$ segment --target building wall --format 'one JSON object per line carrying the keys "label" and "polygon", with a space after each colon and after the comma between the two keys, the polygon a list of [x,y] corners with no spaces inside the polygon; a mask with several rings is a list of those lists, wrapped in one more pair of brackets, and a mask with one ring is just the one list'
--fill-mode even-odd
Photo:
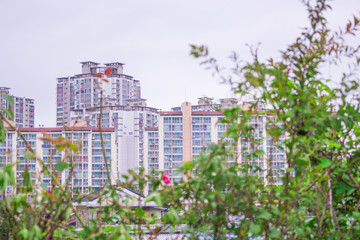
{"label": "building wall", "polygon": [[[0,169],[6,164],[20,162],[14,166],[17,183],[21,183],[23,179],[22,174],[27,168],[32,176],[32,182],[39,184],[44,184],[48,189],[52,189],[52,178],[48,175],[44,174],[42,164],[34,158],[28,159],[24,157],[25,153],[29,152],[30,146],[36,153],[36,157],[43,160],[44,164],[50,169],[54,169],[55,164],[59,161],[73,162],[74,166],[72,176],[70,176],[70,185],[74,191],[77,190],[84,193],[88,191],[88,187],[95,189],[101,188],[106,184],[107,180],[105,160],[103,156],[100,138],[100,133],[98,128],[85,127],[83,128],[74,128],[70,129],[58,128],[19,128],[28,143],[27,146],[15,130],[8,129],[4,143],[0,143]],[[103,128],[103,142],[110,172],[111,184],[115,184],[117,179],[117,163],[115,139],[115,130],[112,128]],[[44,140],[49,136],[55,139],[60,137],[64,137],[80,147],[79,151],[73,152],[57,151],[53,142]],[[59,174],[61,184],[65,185],[70,173],[70,169],[66,169]],[[8,189],[8,194],[13,194],[12,189]]]}
{"label": "building wall", "polygon": [[[182,174],[176,174],[175,170],[186,161],[190,161],[202,152],[207,150],[208,144],[220,141],[232,140],[229,138],[223,138],[223,134],[227,131],[228,125],[221,123],[221,119],[224,118],[223,113],[215,110],[207,105],[192,106],[190,103],[186,102],[179,108],[173,108],[173,111],[165,112],[160,112],[158,128],[154,129],[150,128],[146,129],[145,139],[144,141],[147,146],[144,156],[146,163],[144,166],[148,172],[151,172],[151,167],[159,165],[158,170],[167,172],[172,181],[180,181],[182,178]],[[255,145],[249,139],[241,138],[234,149],[234,157],[228,156],[227,161],[233,164],[239,164],[244,163],[259,167],[263,170],[255,173],[267,183],[266,177],[270,170],[276,175],[281,176],[284,172],[286,167],[285,155],[283,150],[274,145],[280,145],[285,141],[285,136],[281,136],[277,143],[266,135],[266,125],[272,119],[272,115],[264,113],[253,117],[249,120],[248,124],[253,126],[255,139],[259,141],[259,144]],[[153,152],[150,149],[153,143],[151,140],[154,133],[158,134],[158,158],[152,159]],[[264,151],[264,155],[257,158],[248,158],[254,150],[253,147]],[[229,102],[223,98],[226,108],[230,107]],[[275,177],[274,184],[280,184],[279,179]],[[250,104],[244,104],[243,107],[247,109]]]}
{"label": "building wall", "polygon": [[23,97],[14,97],[14,107],[13,109],[15,126],[20,127],[34,127],[34,112],[35,108],[33,99],[31,99]]}
{"label": "building wall", "polygon": [[[115,141],[117,148],[118,167],[119,179],[122,174],[127,174],[130,169],[135,170],[144,165],[143,160],[144,162],[144,127],[152,127],[157,125],[158,115],[158,109],[147,107],[144,99],[140,99],[138,100],[131,100],[124,106],[118,106],[110,105],[102,108],[102,116],[101,123],[102,127],[111,127],[115,128]],[[99,126],[100,114],[100,108],[95,108],[91,109],[87,109],[84,111],[74,111],[71,117],[72,120],[76,120],[79,116],[87,121],[88,126],[97,127]]]}
{"label": "building wall", "polygon": [[119,163],[118,170],[120,174],[127,174],[129,169],[135,170],[135,169],[139,168],[139,157],[140,153],[139,142],[140,142],[139,135],[139,112],[122,112],[118,114],[120,114],[122,118],[123,124],[123,128],[118,130],[122,130],[122,134],[119,135],[118,139],[119,159]]}
{"label": "building wall", "polygon": [[184,162],[191,161],[192,161],[192,120],[191,116],[192,114],[191,107],[191,103],[187,102],[186,102],[181,105],[182,118],[183,124],[183,160]]}
{"label": "building wall", "polygon": [[67,78],[58,78],[57,81],[57,86],[56,107],[56,120],[57,126],[61,126],[68,125],[69,121],[70,109],[74,104],[73,83],[72,85],[73,80],[69,77],[65,77]]}

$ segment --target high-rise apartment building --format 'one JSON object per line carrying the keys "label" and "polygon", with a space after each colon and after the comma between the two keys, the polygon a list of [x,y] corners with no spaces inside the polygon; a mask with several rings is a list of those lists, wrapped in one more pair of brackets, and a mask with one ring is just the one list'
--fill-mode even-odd
{"label": "high-rise apartment building", "polygon": [[13,98],[14,102],[14,105],[12,105],[8,102],[3,94],[0,94],[0,106],[5,109],[10,109],[13,113],[14,116],[12,120],[17,128],[18,127],[30,128],[34,127],[34,122],[35,118],[34,113],[35,111],[34,100],[29,98],[23,97],[19,97],[12,95],[10,95],[10,88],[4,87],[0,87],[0,93],[3,93],[9,95]]}
{"label": "high-rise apartment building", "polygon": [[[144,166],[144,132],[146,127],[153,127],[157,126],[159,112],[158,109],[146,106],[146,99],[132,99],[126,100],[126,105],[115,105],[114,101],[108,99],[104,99],[102,107],[96,107],[75,111],[71,111],[71,117],[72,122],[76,121],[85,120],[87,125],[93,127],[110,127],[115,129],[115,141],[117,148],[117,166],[120,179],[122,174],[128,174],[128,170],[134,170]],[[101,125],[100,122],[100,113],[101,115]]]}
{"label": "high-rise apartment building", "polygon": [[[111,128],[102,128],[103,142],[106,158],[106,162],[103,155],[99,128],[85,127],[58,127],[54,128],[20,128],[18,129],[26,140],[28,145],[21,139],[17,132],[8,127],[4,143],[0,143],[0,170],[6,164],[14,164],[17,184],[23,180],[22,174],[26,168],[31,174],[31,179],[34,183],[41,184],[49,190],[52,188],[52,178],[44,173],[42,165],[36,158],[30,159],[25,158],[25,152],[29,151],[30,146],[35,152],[37,157],[43,160],[44,164],[50,169],[54,170],[54,165],[60,161],[73,162],[74,166],[73,170],[68,168],[61,172],[59,182],[64,185],[68,178],[70,180],[69,185],[72,189],[83,193],[87,192],[89,187],[95,190],[102,188],[108,182],[106,166],[107,161],[111,182],[111,184],[115,184],[117,179],[117,164],[115,138],[115,129]],[[60,137],[64,137],[80,147],[76,152],[68,153],[56,149],[54,143],[45,140],[43,139],[49,137],[56,139]],[[9,187],[4,194],[13,194],[14,190]],[[72,171],[72,176],[68,176]],[[15,165],[18,160],[19,163]]]}
{"label": "high-rise apartment building", "polygon": [[[179,107],[173,108],[172,111],[160,112],[158,127],[153,127],[145,128],[144,143],[144,166],[149,173],[152,167],[153,169],[167,172],[172,181],[181,181],[183,176],[175,170],[185,162],[192,160],[203,151],[205,151],[209,143],[216,143],[223,140],[223,136],[226,131],[228,126],[220,122],[224,117],[223,112],[218,110],[231,106],[235,103],[235,99],[222,99],[219,104],[212,104],[211,101],[206,103],[204,99],[200,99],[199,105],[192,106],[190,102],[185,102]],[[253,129],[253,134],[258,143],[255,147],[260,150],[264,151],[265,155],[259,155],[257,158],[249,157],[254,150],[254,144],[251,140],[243,138],[238,144],[238,151],[235,157],[226,159],[230,163],[246,163],[251,165],[260,167],[262,171],[258,171],[259,176],[267,184],[267,175],[270,170],[276,175],[280,176],[284,173],[286,166],[285,155],[283,149],[276,147],[285,140],[285,136],[280,136],[279,142],[275,142],[266,132],[267,122],[273,118],[271,114],[264,113],[258,114],[250,119],[248,124],[252,125]],[[249,105],[242,104],[243,109],[247,109]],[[280,180],[275,178],[275,182],[280,185]]]}
{"label": "high-rise apartment building", "polygon": [[[102,89],[103,94],[102,98],[111,100],[116,105],[125,105],[127,99],[141,99],[141,94],[140,81],[135,79],[131,76],[123,74],[123,63],[115,62],[102,65],[98,63],[89,61],[85,62],[81,62],[82,66],[82,73],[67,77],[57,78],[57,95],[56,99],[57,109],[57,117],[56,122],[57,126],[70,125],[70,111],[82,110],[100,106],[101,93],[100,89]],[[111,67],[111,72],[107,77],[107,81],[103,81],[96,76],[103,73],[108,67]]]}

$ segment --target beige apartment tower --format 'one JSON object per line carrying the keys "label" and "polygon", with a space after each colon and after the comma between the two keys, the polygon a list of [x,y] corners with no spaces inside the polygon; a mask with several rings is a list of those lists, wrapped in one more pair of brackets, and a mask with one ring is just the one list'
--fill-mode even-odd
{"label": "beige apartment tower", "polygon": [[[204,99],[199,99],[199,105],[193,105],[188,102],[183,103],[180,107],[173,108],[172,111],[160,112],[158,128],[146,128],[145,133],[144,166],[149,173],[153,169],[167,172],[172,181],[180,181],[184,178],[181,173],[177,173],[176,169],[187,161],[191,161],[203,151],[206,151],[207,147],[210,143],[216,143],[223,140],[223,136],[227,129],[227,125],[220,122],[224,117],[223,113],[220,109],[231,107],[234,103],[234,99],[222,99],[219,104],[208,103],[204,104]],[[276,143],[272,139],[267,136],[266,129],[267,121],[272,118],[271,114],[264,113],[258,114],[249,120],[248,124],[253,127],[255,138],[259,140],[258,148],[264,151],[265,154],[255,159],[249,159],[247,156],[253,151],[251,142],[246,139],[240,139],[236,157],[226,159],[231,164],[238,164],[245,163],[259,167],[263,170],[258,172],[259,176],[266,183],[266,176],[270,168],[269,164],[272,164],[271,169],[280,175],[284,173],[286,166],[285,156],[284,151],[276,147]],[[242,108],[247,109],[250,104],[240,104]],[[280,136],[280,142],[284,140],[285,136]]]}

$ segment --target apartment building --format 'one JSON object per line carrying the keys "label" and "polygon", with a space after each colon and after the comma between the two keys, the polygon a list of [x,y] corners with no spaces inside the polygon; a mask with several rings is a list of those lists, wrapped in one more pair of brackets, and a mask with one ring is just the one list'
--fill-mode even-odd
{"label": "apartment building", "polygon": [[[152,128],[145,128],[144,151],[144,166],[149,173],[153,169],[168,172],[168,176],[175,182],[183,179],[182,173],[179,173],[175,170],[186,161],[191,161],[203,151],[206,151],[208,144],[223,141],[222,135],[226,132],[228,126],[220,121],[224,117],[223,112],[218,110],[231,106],[235,103],[235,99],[222,99],[218,105],[208,101],[205,105],[203,97],[196,106],[188,102],[183,103],[180,107],[173,108],[172,111],[160,112],[158,127]],[[262,170],[256,174],[267,183],[266,177],[270,170],[276,175],[282,175],[286,167],[285,155],[282,149],[277,147],[280,142],[285,140],[285,136],[280,136],[279,142],[276,142],[266,134],[267,122],[272,119],[272,115],[264,113],[265,114],[258,114],[249,120],[249,124],[253,126],[255,139],[259,140],[256,148],[264,151],[264,155],[257,158],[249,157],[254,150],[254,144],[249,140],[244,138],[239,141],[238,146],[238,151],[235,157],[227,159],[229,163],[245,163],[260,167]],[[249,104],[240,104],[244,109],[248,108]],[[275,178],[276,182],[280,184],[279,180]]]}
{"label": "apartment building", "polygon": [[110,127],[115,129],[115,143],[117,147],[117,167],[120,179],[122,174],[128,174],[129,169],[134,170],[144,166],[144,132],[146,127],[152,127],[157,126],[159,111],[158,109],[147,106],[145,99],[132,99],[126,100],[126,105],[118,105],[111,99],[104,99],[102,107],[95,107],[87,109],[72,111],[70,118],[73,122],[79,119],[85,120],[87,125],[93,127],[99,127],[100,123],[100,115],[101,117],[101,127]]}
{"label": "apartment building", "polygon": [[[102,99],[110,99],[117,105],[125,105],[127,99],[141,99],[141,94],[140,81],[135,79],[131,76],[124,74],[123,69],[124,64],[119,62],[108,63],[101,65],[95,62],[88,61],[86,62],[81,62],[82,66],[82,73],[66,77],[57,78],[57,94],[56,98],[57,110],[56,126],[70,125],[70,111],[82,110],[100,106],[101,90],[103,91]],[[107,77],[107,81],[103,81],[96,77],[99,74],[103,74],[106,69],[111,67],[111,72]]]}
{"label": "apartment building", "polygon": [[[4,109],[10,109],[14,115],[13,119],[11,119],[14,123],[16,127],[32,128],[34,127],[35,115],[34,116],[35,109],[34,100],[29,98],[15,96],[10,94],[10,88],[4,87],[0,87],[0,93],[4,93],[0,95],[0,106]],[[13,106],[9,103],[3,94],[5,94],[9,95],[13,98],[14,102]]]}
{"label": "apartment building", "polygon": [[[106,169],[106,165],[102,150],[99,128],[85,127],[57,127],[55,128],[19,128],[27,142],[27,145],[20,136],[12,128],[7,128],[6,138],[4,142],[0,143],[0,169],[6,164],[13,164],[19,161],[14,167],[17,183],[21,183],[23,170],[28,169],[31,174],[33,182],[46,187],[49,190],[52,186],[52,182],[51,177],[43,172],[43,167],[39,161],[34,158],[30,159],[26,158],[25,153],[29,151],[30,146],[35,152],[37,157],[43,160],[44,164],[50,169],[54,169],[55,164],[60,161],[73,162],[74,166],[73,171],[69,168],[60,173],[60,183],[64,185],[68,178],[70,180],[69,185],[74,191],[76,190],[86,194],[89,187],[96,190],[102,188],[108,181]],[[111,184],[115,184],[117,177],[117,164],[115,138],[115,128],[102,128],[104,148],[111,180]],[[76,152],[69,152],[56,150],[54,143],[43,139],[48,137],[55,139],[60,137],[64,137],[80,147]],[[13,190],[9,187],[6,191],[6,194],[13,194]],[[68,176],[72,171],[72,176]]]}

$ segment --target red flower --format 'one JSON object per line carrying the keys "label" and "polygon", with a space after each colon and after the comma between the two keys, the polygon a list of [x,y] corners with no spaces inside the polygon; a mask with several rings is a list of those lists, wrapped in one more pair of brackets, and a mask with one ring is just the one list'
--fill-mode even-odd
{"label": "red flower", "polygon": [[167,174],[168,176],[168,172],[167,172],[163,174],[163,179],[164,183],[168,185],[169,183],[170,185],[171,181],[168,177]]}

